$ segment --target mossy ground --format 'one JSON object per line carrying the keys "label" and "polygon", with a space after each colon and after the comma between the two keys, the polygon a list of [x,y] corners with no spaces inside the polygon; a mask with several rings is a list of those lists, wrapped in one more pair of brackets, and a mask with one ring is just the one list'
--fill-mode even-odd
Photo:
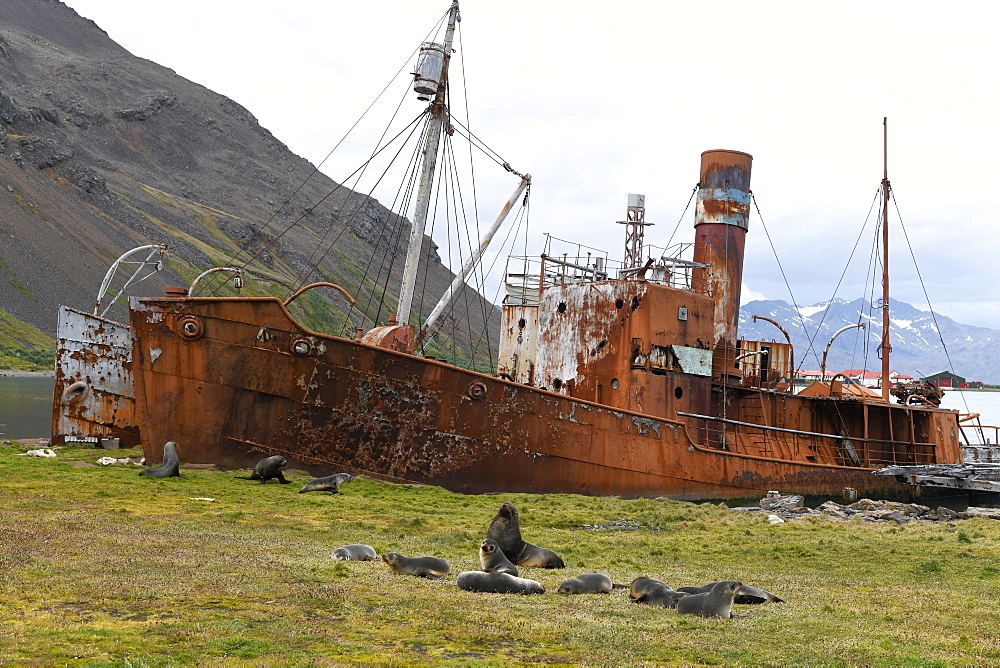
{"label": "mossy ground", "polygon": [[[139,457],[139,452],[64,448],[55,460],[18,456],[25,448],[0,445],[0,472],[4,497],[0,510],[0,663],[115,665],[393,663],[449,662],[494,665],[524,662],[631,664],[651,662],[709,664],[1000,664],[1000,636],[994,615],[1000,586],[1000,522],[979,519],[947,524],[883,524],[806,520],[776,525],[717,506],[664,501],[521,494],[463,496],[433,487],[405,486],[360,479],[343,486],[340,494],[296,494],[309,475],[287,472],[291,485],[258,485],[218,470],[182,469],[182,477],[162,480],[137,476],[136,466],[86,467],[102,455]],[[787,605],[740,606],[737,620],[700,619],[629,603],[626,593],[565,597],[553,593],[562,578],[598,570],[624,584],[643,574],[676,586],[735,578],[769,589],[789,601]],[[523,569],[523,574],[546,585],[542,596],[471,594],[453,586],[456,573],[478,567],[477,546],[502,500],[520,508],[524,539],[556,550],[567,562],[566,570]],[[336,546],[367,542],[379,551],[445,557],[454,573],[441,582],[394,575],[382,562],[343,563],[330,558]]]}

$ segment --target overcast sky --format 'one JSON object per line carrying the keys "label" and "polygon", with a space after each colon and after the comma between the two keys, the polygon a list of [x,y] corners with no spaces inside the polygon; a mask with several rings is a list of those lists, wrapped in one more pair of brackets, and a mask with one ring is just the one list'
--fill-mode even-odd
{"label": "overcast sky", "polygon": [[[1000,146],[997,130],[998,8],[987,2],[729,2],[531,0],[467,1],[462,4],[461,47],[473,131],[520,171],[532,173],[531,230],[537,252],[543,231],[601,248],[620,259],[627,193],[646,194],[647,242],[666,243],[698,179],[699,155],[706,149],[735,149],[754,155],[752,189],[797,303],[810,305],[830,298],[865,222],[882,177],[882,118],[889,117],[889,178],[934,310],[964,323],[1000,328],[1000,297],[995,276],[1000,252],[992,178]],[[377,2],[208,0],[152,3],[129,0],[65,0],[124,47],[242,104],[294,152],[318,164],[392,77],[449,7],[446,0],[382,0]],[[756,212],[748,235],[743,297],[791,300]],[[893,297],[923,307],[926,302],[895,212],[891,213]],[[838,297],[864,297],[873,230],[870,222]],[[493,199],[483,210],[497,210],[517,181],[506,174]],[[323,169],[338,181],[355,166],[332,162]],[[691,210],[677,233],[686,241],[693,239]],[[402,115],[414,117],[421,107],[411,94]]]}

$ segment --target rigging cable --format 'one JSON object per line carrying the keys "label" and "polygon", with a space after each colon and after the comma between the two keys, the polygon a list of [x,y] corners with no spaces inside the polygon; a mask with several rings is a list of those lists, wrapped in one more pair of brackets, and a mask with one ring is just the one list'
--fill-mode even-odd
{"label": "rigging cable", "polygon": [[[245,269],[285,235],[300,223],[304,219],[307,214],[304,213],[289,224],[281,233],[274,237],[262,248],[240,266]],[[348,180],[354,176],[360,171],[364,170],[374,157],[386,149],[391,143],[391,142],[376,151],[371,158],[360,166],[344,180]],[[337,184],[337,186],[317,202],[317,204],[327,199],[343,187],[343,184]],[[209,294],[209,297],[213,295],[220,289],[221,285],[217,285]],[[394,140],[399,137],[406,128],[392,139]],[[419,120],[420,116],[413,121]]]}
{"label": "rigging cable", "polygon": [[686,215],[692,201],[699,190],[700,184],[696,184],[693,189],[688,201],[671,234],[667,242],[664,252],[670,248],[670,245],[680,226],[683,220]]}
{"label": "rigging cable", "polygon": [[[238,249],[230,258],[227,264],[235,263],[237,259],[270,225],[278,215],[313,177],[318,173],[320,169],[361,122],[392,85],[418,52],[422,46],[418,46],[410,52],[400,67],[361,115],[327,154],[300,183],[295,189],[261,226],[255,227]],[[450,8],[442,16],[425,36],[423,41],[427,42],[431,35],[438,33],[450,14]],[[275,241],[271,240],[263,249],[248,260],[241,268],[245,269]],[[225,282],[224,279],[221,284],[213,286],[209,282],[209,296],[215,295]],[[340,188],[342,184],[338,184],[334,189],[318,202],[313,204],[311,209],[326,199]],[[279,237],[301,221],[301,216],[288,227]]]}
{"label": "rigging cable", "polygon": [[815,339],[819,334],[835,298],[845,278],[851,262],[863,236],[864,231],[871,217],[871,213],[878,198],[881,193],[881,188],[877,189],[870,209],[863,225],[849,255],[843,271],[825,308],[821,320],[816,326],[814,333],[810,336],[805,326],[803,317],[803,329],[808,337],[809,349],[812,353],[815,360],[819,365],[819,355],[815,347]]}
{"label": "rigging cable", "polygon": [[[363,287],[365,279],[369,278],[377,255],[381,252],[381,261],[372,283],[375,289],[369,290],[364,310],[360,315],[363,319],[367,317],[378,327],[386,294],[391,276],[391,269],[399,250],[399,245],[405,221],[395,210],[407,210],[411,201],[418,170],[416,166],[423,148],[426,135],[427,114],[426,109],[421,116],[424,121],[420,134],[420,139],[416,141],[408,163],[407,172],[409,179],[401,182],[389,211],[391,216],[386,221],[387,225],[383,225],[376,242],[372,247],[361,281]],[[375,315],[370,315],[372,304],[377,294],[379,299]],[[380,285],[387,260],[390,268],[385,273],[385,283]],[[356,306],[352,305],[348,313],[348,317],[354,310]],[[361,204],[368,202],[366,197]]]}
{"label": "rigging cable", "polygon": [[[472,143],[470,139],[468,150],[469,167],[472,186],[472,196],[473,212],[476,230],[477,248],[482,245],[480,222],[478,207],[478,194],[475,167],[473,160]],[[465,74],[464,55],[464,45],[462,33],[460,29],[458,37],[460,45],[459,55],[461,63],[461,69],[463,100],[465,112],[465,118],[471,123],[471,118],[469,107],[467,81]],[[479,273],[479,280],[477,284],[477,295],[484,324],[488,321],[488,314],[482,293],[485,287],[485,276],[482,271],[480,263],[476,262],[472,269],[474,280],[478,269]],[[469,343],[472,347],[473,341],[471,329],[471,318],[466,317],[469,328]],[[488,346],[489,366],[493,367],[492,350]],[[475,365],[475,352],[473,349],[472,354],[473,367]],[[467,128],[470,136],[472,135],[471,129]],[[468,295],[464,296],[467,304]]]}
{"label": "rigging cable", "polygon": [[[927,304],[932,316],[933,322],[946,357],[951,372],[956,375],[954,365],[952,361],[939,324],[936,313],[930,301],[926,286],[916,260],[915,254],[905,227],[903,224],[900,211],[894,195],[894,191],[890,189],[890,194],[900,222],[900,226],[906,239],[907,247],[913,260],[915,269]],[[966,409],[966,413],[971,413],[964,394],[962,393],[962,399]]]}
{"label": "rigging cable", "polygon": [[[375,188],[388,171],[388,166],[380,178],[375,183],[367,194],[362,198],[354,212],[348,216],[347,221],[342,227],[336,238],[327,246],[326,241],[336,219],[332,215],[330,223],[320,240],[315,244],[312,254],[307,262],[309,269],[302,277],[296,291],[308,283],[309,278],[329,252],[329,250],[341,237],[371,197]],[[380,146],[406,100],[406,94],[400,100],[392,117],[376,143],[376,147]],[[355,173],[354,187],[348,189],[355,194],[360,181],[375,155],[377,150],[363,166],[361,170]],[[327,251],[314,263],[317,252],[326,245]],[[407,127],[411,128],[410,137],[416,126],[417,118]],[[401,146],[395,157],[390,162],[390,167],[404,147]],[[347,195],[347,203],[350,203],[350,195]]]}

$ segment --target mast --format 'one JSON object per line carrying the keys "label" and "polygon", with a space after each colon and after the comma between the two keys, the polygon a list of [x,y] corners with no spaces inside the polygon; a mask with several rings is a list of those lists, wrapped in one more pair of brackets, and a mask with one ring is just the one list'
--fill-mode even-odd
{"label": "mast", "polygon": [[420,181],[401,287],[397,319],[400,324],[407,325],[409,321],[420,255],[430,202],[442,129],[448,121],[448,110],[446,101],[449,65],[456,23],[460,20],[458,0],[453,0],[450,11],[443,47],[425,45],[425,48],[440,48],[443,58],[443,63],[436,93],[427,110],[428,117],[425,130]]}
{"label": "mast", "polygon": [[883,265],[882,326],[881,357],[882,361],[881,376],[882,401],[889,402],[889,384],[891,344],[889,334],[889,244],[888,213],[890,185],[887,170],[887,117],[884,117],[884,140],[883,144],[884,176],[882,181],[883,203],[882,239],[883,247]]}
{"label": "mast", "polygon": [[469,257],[446,292],[432,311],[423,325],[418,332],[416,342],[418,346],[435,326],[440,316],[448,306],[478,262],[509,213],[517,200],[530,184],[532,177],[528,174],[523,176],[514,192],[501,210],[494,222],[485,235],[480,245]]}

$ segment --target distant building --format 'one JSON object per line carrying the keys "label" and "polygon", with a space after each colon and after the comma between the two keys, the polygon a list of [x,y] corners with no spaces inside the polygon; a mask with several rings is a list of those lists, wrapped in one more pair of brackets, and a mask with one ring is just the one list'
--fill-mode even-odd
{"label": "distant building", "polygon": [[821,375],[819,370],[799,370],[795,372],[794,379],[796,383],[812,383],[820,380]]}
{"label": "distant building", "polygon": [[[843,376],[860,385],[869,388],[881,388],[881,372],[871,371],[860,369],[848,369],[840,372]],[[889,371],[889,381],[890,385],[897,383],[905,383],[910,382],[914,379],[910,376],[893,371]]]}
{"label": "distant building", "polygon": [[[840,372],[827,371],[825,379],[830,380],[836,375],[846,378],[851,382],[869,388],[881,388],[881,373],[859,369],[847,369]],[[821,377],[820,370],[798,370],[795,374],[794,381],[800,384],[805,384],[820,381]],[[890,370],[889,376],[890,384],[901,383],[908,383],[914,380],[911,376]]]}
{"label": "distant building", "polygon": [[965,389],[981,389],[984,384],[980,381],[968,381],[964,378],[948,371],[943,371],[920,379],[923,382],[930,383],[940,388]]}

